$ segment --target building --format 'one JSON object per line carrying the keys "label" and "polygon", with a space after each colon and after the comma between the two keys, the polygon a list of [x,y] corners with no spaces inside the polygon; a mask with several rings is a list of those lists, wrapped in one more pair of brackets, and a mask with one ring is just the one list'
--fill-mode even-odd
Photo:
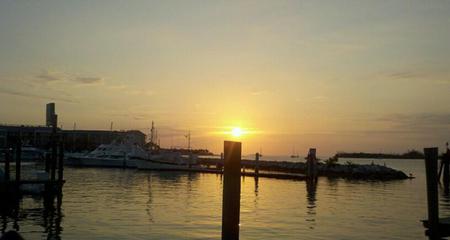
{"label": "building", "polygon": [[[89,130],[62,130],[57,127],[57,133],[62,136],[65,148],[68,151],[89,151],[94,149],[101,144],[108,144],[115,140],[124,140],[129,143],[136,144],[140,146],[145,146],[146,135],[140,131],[136,130],[124,131]],[[51,141],[53,126],[57,126],[57,115],[55,111],[55,103],[48,103],[46,106],[46,126],[35,126],[13,125],[0,125],[0,148],[12,147],[15,143],[17,138],[21,137],[23,144],[32,146],[43,149],[49,149]]]}
{"label": "building", "polygon": [[44,149],[48,149],[50,146],[50,142],[52,131],[52,127],[38,126],[11,125],[0,125],[0,148],[4,148],[11,147],[15,144],[17,138],[20,136],[22,140],[23,144],[28,145],[35,146]]}
{"label": "building", "polygon": [[[140,131],[135,130],[127,131],[115,131],[93,130],[62,130],[58,129],[57,132],[62,134],[65,149],[69,151],[89,151],[94,149],[101,144],[108,144],[115,140],[125,140],[128,142],[142,146],[146,145],[145,144],[146,135]],[[15,143],[17,137],[21,137],[23,144],[45,149],[49,149],[50,147],[52,132],[52,127],[38,126],[3,125],[0,125],[0,148],[12,147]]]}
{"label": "building", "polygon": [[145,144],[146,135],[140,131],[135,130],[125,131],[116,131],[94,130],[63,130],[63,138],[65,149],[69,151],[76,151],[93,150],[101,144],[108,144],[115,140],[125,140],[130,143],[136,144],[140,146],[144,146]]}

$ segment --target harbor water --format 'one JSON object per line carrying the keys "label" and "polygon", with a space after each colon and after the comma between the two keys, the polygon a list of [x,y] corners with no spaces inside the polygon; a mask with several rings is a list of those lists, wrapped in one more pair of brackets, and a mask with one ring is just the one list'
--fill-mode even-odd
{"label": "harbor water", "polygon": [[[76,168],[65,168],[66,183],[64,187],[61,208],[44,208],[42,199],[24,197],[16,208],[2,213],[2,232],[16,229],[27,239],[221,239],[222,179],[221,175],[177,172],[153,172],[124,169]],[[426,218],[426,190],[424,160],[372,160],[377,164],[383,164],[414,175],[416,179],[381,182],[377,181],[353,181],[342,179],[319,178],[317,185],[309,185],[304,181],[281,180],[246,177],[242,179],[240,239],[426,239],[420,220]],[[450,216],[450,197],[440,193],[441,216]],[[372,159],[351,159],[355,163],[371,163]],[[345,164],[346,158],[339,161]]]}

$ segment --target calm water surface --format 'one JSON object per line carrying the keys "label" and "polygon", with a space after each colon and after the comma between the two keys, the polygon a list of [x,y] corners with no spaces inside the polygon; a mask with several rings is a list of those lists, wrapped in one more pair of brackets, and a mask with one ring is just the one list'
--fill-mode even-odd
{"label": "calm water surface", "polygon": [[[222,179],[220,175],[170,172],[149,172],[133,170],[67,168],[65,172],[66,181],[61,208],[44,208],[42,199],[26,197],[19,203],[18,209],[2,214],[2,231],[16,229],[27,239],[207,239],[220,239],[221,229]],[[378,163],[387,165],[415,175],[417,179],[385,182],[350,181],[342,179],[319,178],[318,185],[309,185],[304,181],[276,180],[260,178],[258,182],[249,177],[242,179],[241,214],[241,239],[425,239],[420,220],[426,218],[426,192],[423,160],[374,160]],[[450,216],[450,198],[441,195],[441,216]],[[373,160],[351,160],[357,163],[369,163]]]}

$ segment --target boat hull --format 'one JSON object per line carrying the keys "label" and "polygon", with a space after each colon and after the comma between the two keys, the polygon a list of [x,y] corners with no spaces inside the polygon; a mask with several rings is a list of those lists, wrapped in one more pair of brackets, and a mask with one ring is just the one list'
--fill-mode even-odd
{"label": "boat hull", "polygon": [[120,159],[103,158],[83,157],[74,157],[67,159],[66,164],[68,165],[84,167],[105,167],[126,168],[136,168],[136,159],[126,159],[128,160]]}

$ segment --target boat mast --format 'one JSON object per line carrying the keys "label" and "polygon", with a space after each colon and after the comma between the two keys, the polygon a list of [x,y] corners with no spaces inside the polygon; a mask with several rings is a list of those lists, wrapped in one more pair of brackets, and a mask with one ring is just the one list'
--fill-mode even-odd
{"label": "boat mast", "polygon": [[152,125],[150,131],[150,147],[152,150],[154,146],[155,134],[154,122],[152,120]]}
{"label": "boat mast", "polygon": [[191,136],[190,129],[187,135],[184,136],[187,138],[188,144],[188,151],[192,150],[191,149]]}

